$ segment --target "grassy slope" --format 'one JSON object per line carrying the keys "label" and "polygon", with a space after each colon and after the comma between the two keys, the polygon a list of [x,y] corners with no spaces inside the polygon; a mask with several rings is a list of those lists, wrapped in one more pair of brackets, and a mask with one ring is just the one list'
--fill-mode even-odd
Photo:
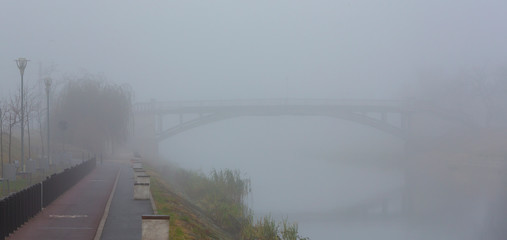
{"label": "grassy slope", "polygon": [[[27,176],[19,176],[18,174],[16,181],[10,183],[9,187],[7,187],[7,182],[3,182],[0,186],[0,198],[9,195],[9,191],[12,192],[16,192],[33,184],[42,181],[46,176],[59,171],[63,170],[63,166],[59,166],[43,173],[38,171],[32,174],[31,179]],[[12,138],[11,155],[12,153],[12,162],[20,159],[21,151],[21,143],[19,138],[13,135]],[[9,163],[8,151],[9,147],[9,138],[8,134],[4,133],[3,136],[3,156],[1,156],[1,160],[5,163]],[[35,134],[32,134],[31,144],[32,152],[32,158],[36,158],[37,150],[41,150],[41,143]],[[27,159],[29,154],[28,145],[28,138],[25,138],[25,156]],[[68,146],[65,149],[80,153],[83,151],[74,147]],[[2,169],[0,169],[1,174]]]}
{"label": "grassy slope", "polygon": [[[9,195],[8,188],[12,192],[18,191],[29,185],[31,179],[25,178],[19,178],[19,180],[11,183],[7,187],[7,182],[2,182],[0,188],[0,198]],[[20,159],[20,142],[17,138],[13,136],[12,139],[12,147],[11,151],[12,157],[12,162],[16,159]],[[0,156],[2,161],[5,163],[9,163],[8,152],[8,144],[9,140],[8,135],[4,133],[3,136],[3,146],[1,146],[3,150],[3,156]],[[39,176],[34,176],[32,182],[40,181]]]}
{"label": "grassy slope", "polygon": [[151,178],[151,190],[159,214],[169,215],[171,216],[170,225],[170,240],[195,239],[234,239],[227,233],[214,224],[212,220],[205,216],[205,215],[199,208],[176,193],[167,181],[167,180],[151,167],[147,165],[147,170]]}
{"label": "grassy slope", "polygon": [[[16,160],[17,158],[19,161],[20,157],[20,145],[21,147],[20,141],[19,139],[13,136],[12,139],[12,147],[11,151],[12,157],[12,161]],[[9,139],[8,135],[4,133],[3,136],[3,147],[2,145],[3,152],[3,156],[1,156],[2,159],[4,163],[8,163],[9,161],[8,157],[9,143]],[[27,154],[29,150],[25,150],[25,154]]]}

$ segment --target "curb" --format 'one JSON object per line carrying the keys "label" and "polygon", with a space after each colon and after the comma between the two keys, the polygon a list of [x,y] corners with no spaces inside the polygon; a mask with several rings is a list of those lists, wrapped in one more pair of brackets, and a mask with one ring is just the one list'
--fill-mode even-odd
{"label": "curb", "polygon": [[153,197],[153,196],[151,192],[151,188],[150,191],[150,201],[152,206],[153,214],[155,215],[159,214],[158,213]]}
{"label": "curb", "polygon": [[108,215],[111,203],[116,189],[121,170],[123,166],[121,166],[118,170],[113,188],[111,192],[108,200],[105,207],[103,216],[102,217],[98,227],[95,235],[94,240],[100,240]]}

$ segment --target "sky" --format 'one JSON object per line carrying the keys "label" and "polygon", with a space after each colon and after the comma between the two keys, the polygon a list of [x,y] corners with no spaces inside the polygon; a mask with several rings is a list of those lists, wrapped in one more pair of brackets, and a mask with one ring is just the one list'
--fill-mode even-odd
{"label": "sky", "polygon": [[[223,99],[314,98],[345,99],[398,99],[404,97],[407,89],[417,88],[421,76],[452,75],[464,69],[493,70],[507,67],[507,0],[257,0],[253,1],[237,0],[95,0],[79,1],[57,0],[0,0],[0,102],[17,92],[20,77],[14,59],[24,57],[30,60],[25,73],[26,85],[40,84],[39,66],[55,66],[50,75],[60,86],[66,76],[78,76],[88,73],[100,75],[115,83],[131,85],[137,102],[155,99],[164,101]],[[370,168],[366,172],[371,178],[362,178],[355,166],[348,166],[335,160],[364,160],[366,165],[382,154],[391,159],[401,152],[402,144],[386,135],[356,124],[326,119],[285,117],[272,119],[257,118],[233,119],[186,132],[164,142],[162,155],[184,163],[184,167],[207,169],[212,168],[239,168],[252,178],[256,210],[288,212],[306,208],[317,211],[327,211],[346,200],[325,188],[329,186],[339,188],[351,181],[364,180],[362,184],[348,190],[345,195],[363,195],[355,190],[359,186],[379,189],[379,179],[384,178],[385,188],[393,187],[400,177],[387,169],[370,175]],[[304,185],[311,196],[322,201],[309,208],[312,199],[301,197],[298,183]],[[334,178],[341,175],[358,175],[347,179]],[[302,231],[309,232],[308,225],[301,224]],[[327,236],[320,239],[334,239]]]}
{"label": "sky", "polygon": [[162,100],[280,98],[355,98],[386,99],[399,98],[407,85],[413,84],[418,72],[430,69],[445,69],[450,71],[471,66],[496,68],[507,64],[507,31],[504,26],[507,21],[507,2],[500,0],[451,0],[447,1],[371,0],[346,1],[336,0],[303,1],[299,0],[276,0],[236,1],[228,0],[202,1],[138,1],[130,0],[120,1],[2,0],[0,6],[0,93],[3,99],[16,90],[19,83],[19,73],[13,60],[19,57],[31,59],[24,76],[29,85],[39,81],[39,64],[57,66],[51,77],[58,81],[69,75],[78,76],[84,72],[103,75],[112,82],[130,84],[136,93],[136,101]]}

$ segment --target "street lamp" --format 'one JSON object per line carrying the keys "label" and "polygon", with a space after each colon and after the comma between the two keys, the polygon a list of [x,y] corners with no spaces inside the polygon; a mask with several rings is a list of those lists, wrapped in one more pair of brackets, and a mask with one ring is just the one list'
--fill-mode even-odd
{"label": "street lamp", "polygon": [[[0,148],[3,148],[3,117],[2,113],[1,102],[0,103]],[[1,168],[0,173],[0,178],[3,178],[3,168],[4,170],[3,161],[3,150],[0,150],[0,164]]]}
{"label": "street lamp", "polygon": [[23,89],[24,91],[23,83],[23,79],[24,71],[26,67],[28,60],[25,58],[17,58],[19,59],[15,60],[20,71],[21,79],[21,153],[22,167],[22,171],[25,172],[24,151],[24,94]]}
{"label": "street lamp", "polygon": [[58,123],[58,126],[62,132],[62,152],[65,152],[65,131],[68,127],[68,122],[64,120],[60,120]]}
{"label": "street lamp", "polygon": [[50,103],[50,88],[52,83],[52,79],[48,77],[44,79],[45,84],[46,88],[47,100],[47,154],[49,165],[50,167],[52,164],[50,150],[50,107],[49,109]]}

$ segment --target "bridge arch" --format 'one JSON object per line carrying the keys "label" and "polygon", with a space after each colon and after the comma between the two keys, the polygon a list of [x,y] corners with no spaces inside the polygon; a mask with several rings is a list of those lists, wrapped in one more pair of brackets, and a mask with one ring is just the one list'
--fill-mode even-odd
{"label": "bridge arch", "polygon": [[[409,127],[410,111],[405,108],[399,101],[383,100],[341,100],[319,99],[266,99],[262,100],[244,100],[210,101],[160,102],[139,103],[134,106],[134,112],[138,114],[144,114],[158,116],[153,118],[157,126],[153,136],[159,142],[182,132],[204,125],[223,120],[245,116],[278,116],[282,115],[303,116],[319,116],[328,117],[350,121],[363,125],[369,126],[400,138],[406,138],[406,131]],[[167,115],[180,115],[180,123],[167,129],[163,129],[163,117]],[[188,115],[198,115],[198,117],[185,121],[181,120]]]}
{"label": "bridge arch", "polygon": [[369,126],[400,138],[404,139],[406,136],[402,126],[398,127],[388,123],[388,122],[365,115],[356,113],[332,113],[322,114],[303,113],[299,112],[295,113],[288,112],[282,113],[264,112],[266,113],[244,113],[238,112],[236,113],[216,113],[203,116],[187,121],[165,130],[157,134],[157,140],[160,142],[170,137],[194,128],[224,120],[248,116],[280,116],[285,115],[292,116],[290,115],[305,116],[318,116],[327,117],[350,121],[363,125]]}
{"label": "bridge arch", "polygon": [[[303,116],[321,116],[345,120],[371,127],[403,139],[408,138],[413,114],[425,112],[448,121],[470,126],[472,125],[466,116],[458,112],[446,111],[425,104],[409,105],[402,101],[384,100],[341,100],[319,99],[266,99],[262,100],[243,100],[209,101],[160,102],[138,103],[134,105],[134,114],[158,116],[151,118],[157,123],[152,138],[159,142],[182,132],[201,126],[222,120],[246,116],[278,116],[282,115]],[[163,118],[166,114],[180,116],[180,123],[167,129],[163,129]],[[198,117],[186,121],[182,120],[184,115],[198,115]]]}

